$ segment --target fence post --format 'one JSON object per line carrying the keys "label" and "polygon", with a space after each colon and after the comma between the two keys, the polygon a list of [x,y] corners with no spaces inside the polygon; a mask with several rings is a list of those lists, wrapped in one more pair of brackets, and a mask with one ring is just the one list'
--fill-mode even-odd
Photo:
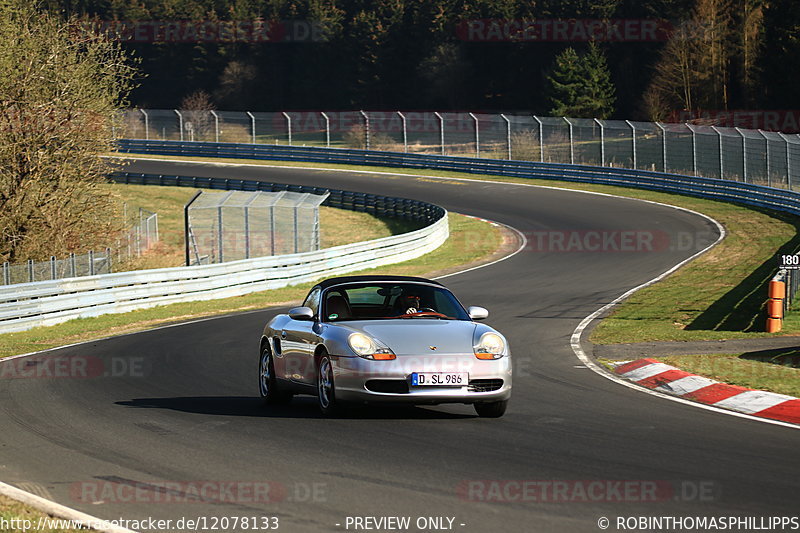
{"label": "fence post", "polygon": [[295,205],[293,211],[293,218],[294,240],[294,253],[299,253],[299,247],[298,224],[298,210],[299,210],[297,205]]}
{"label": "fence post", "polygon": [[636,137],[636,130],[633,124],[629,120],[625,120],[626,124],[628,124],[631,129],[632,137],[632,155],[633,169],[637,169],[637,160]]}
{"label": "fence post", "polygon": [[245,258],[248,259],[250,258],[250,235],[249,212],[249,208],[246,204],[244,207],[244,226],[245,248]]}
{"label": "fence post", "polygon": [[249,111],[245,113],[250,117],[251,121],[251,130],[252,144],[256,144],[256,121],[255,116]]}
{"label": "fence post", "polygon": [[688,123],[684,123],[689,130],[692,134],[692,170],[694,176],[698,176],[697,169],[697,155],[696,136],[696,132],[692,126],[692,125]]}
{"label": "fence post", "polygon": [[595,118],[594,121],[599,125],[600,129],[600,133],[601,155],[601,166],[605,167],[605,148],[604,129],[604,125],[599,119]]}
{"label": "fence post", "polygon": [[140,112],[144,115],[145,131],[145,140],[149,140],[149,118],[147,112],[143,109],[139,109]]}
{"label": "fence post", "polygon": [[782,133],[777,134],[784,140],[785,146],[786,163],[787,185],[789,190],[792,191],[791,177],[790,148],[790,144],[787,137]]}
{"label": "fence post", "polygon": [[29,282],[34,282],[34,278],[33,261],[29,259],[28,261],[27,259],[27,265]]}
{"label": "fence post", "polygon": [[112,273],[113,272],[112,265],[112,259],[111,248],[107,246],[106,251],[106,256],[108,268],[108,273]]}
{"label": "fence post", "polygon": [[172,110],[177,114],[179,120],[180,140],[182,142],[184,142],[184,128],[183,117],[180,111],[176,109]]}
{"label": "fence post", "polygon": [[441,155],[445,155],[444,134],[444,122],[443,118],[438,112],[434,112],[434,115],[439,119],[440,127],[440,139],[441,151]]}
{"label": "fence post", "polygon": [[770,147],[769,140],[762,129],[758,129],[759,134],[765,139],[766,157],[765,163],[767,178],[767,186],[771,186],[771,178],[770,151]]}
{"label": "fence post", "polygon": [[667,173],[667,134],[666,130],[660,122],[654,122],[659,127],[662,132],[662,160],[663,172]]}
{"label": "fence post", "polygon": [[368,115],[363,110],[359,110],[364,119],[365,123],[364,122],[365,128],[365,145],[367,150],[371,149],[370,148],[370,124]]}
{"label": "fence post", "polygon": [[286,112],[282,112],[282,114],[285,118],[287,122],[288,144],[290,147],[292,144],[292,132],[291,117]]}
{"label": "fence post", "polygon": [[540,156],[540,162],[544,162],[544,150],[543,127],[543,123],[539,120],[537,116],[533,115],[534,120],[538,123],[539,134]]}
{"label": "fence post", "polygon": [[504,119],[506,123],[507,143],[507,159],[510,160],[512,159],[512,152],[511,129],[511,124],[509,119],[503,114],[499,115]]}
{"label": "fence post", "polygon": [[74,253],[70,253],[70,261],[71,277],[76,277],[77,275],[77,271],[76,258]]}
{"label": "fence post", "polygon": [[88,253],[89,261],[89,272],[90,276],[95,274],[94,253],[91,249]]}
{"label": "fence post", "polygon": [[4,261],[3,266],[3,277],[4,285],[10,285],[10,278],[9,263]]}
{"label": "fence post", "polygon": [[407,124],[405,115],[401,112],[397,110],[397,114],[400,116],[402,123],[403,137],[404,153],[408,153],[407,130]]}
{"label": "fence post", "polygon": [[721,133],[716,126],[711,126],[712,130],[718,135],[718,143],[719,159],[719,163],[720,179],[723,179],[724,174],[723,153],[723,138]]}
{"label": "fence post", "polygon": [[742,139],[742,158],[743,166],[744,182],[746,183],[748,182],[747,159],[747,151],[746,138],[740,128],[736,127],[734,129],[739,133]]}
{"label": "fence post", "polygon": [[275,240],[275,202],[270,206],[270,239],[271,255],[274,256],[276,251]]}
{"label": "fence post", "polygon": [[197,191],[191,199],[185,204],[184,209],[184,225],[185,247],[185,256],[186,266],[191,266],[190,249],[190,232],[189,209],[192,204],[202,193],[202,191]]}
{"label": "fence post", "polygon": [[215,142],[219,143],[220,141],[220,136],[219,117],[217,113],[213,110],[209,110],[214,118],[215,124]]}
{"label": "fence post", "polygon": [[569,121],[567,117],[561,117],[568,124],[569,132],[570,154],[570,164],[574,164],[574,145],[573,128],[573,124]]}
{"label": "fence post", "polygon": [[326,126],[325,125],[326,143],[326,147],[330,149],[330,121],[328,115],[324,112],[320,112],[321,116],[324,118]]}
{"label": "fence post", "polygon": [[475,127],[475,133],[476,153],[476,157],[479,158],[480,156],[480,147],[479,126],[479,122],[477,118],[474,114],[470,112],[469,115],[474,121]]}
{"label": "fence post", "polygon": [[55,256],[51,256],[50,259],[50,268],[51,280],[55,280],[56,278],[56,260]]}

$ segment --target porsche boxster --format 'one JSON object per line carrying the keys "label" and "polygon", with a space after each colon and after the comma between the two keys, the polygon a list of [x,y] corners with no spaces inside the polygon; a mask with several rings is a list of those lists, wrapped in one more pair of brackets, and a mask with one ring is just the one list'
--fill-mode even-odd
{"label": "porsche boxster", "polygon": [[488,317],[486,308],[474,306],[465,308],[443,284],[428,279],[399,276],[348,276],[328,279],[317,284],[311,289],[302,305],[272,318],[265,327],[260,339],[259,380],[260,395],[266,403],[286,402],[296,394],[315,394],[322,414],[332,415],[348,403],[387,403],[434,404],[455,403],[472,404],[478,416],[499,417],[505,413],[512,387],[512,367],[508,342],[498,331],[479,321]]}

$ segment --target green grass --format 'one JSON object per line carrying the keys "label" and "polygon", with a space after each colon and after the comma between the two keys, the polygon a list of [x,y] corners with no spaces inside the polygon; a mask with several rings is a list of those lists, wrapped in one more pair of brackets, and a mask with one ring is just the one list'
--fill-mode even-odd
{"label": "green grass", "polygon": [[[200,302],[181,303],[117,314],[108,314],[97,317],[73,320],[54,326],[37,328],[22,332],[0,335],[0,358],[25,353],[56,347],[83,341],[149,329],[161,325],[205,317],[258,309],[301,301],[312,284],[308,283],[281,289],[250,294],[238,297]],[[503,243],[503,235],[496,226],[468,217],[451,213],[449,217],[451,237],[442,246],[425,256],[399,264],[368,270],[360,273],[432,276],[442,274],[485,259],[493,255]]]}
{"label": "green grass", "polygon": [[[774,336],[764,332],[766,319],[764,304],[767,298],[767,284],[776,271],[774,259],[776,253],[786,253],[798,246],[797,223],[781,215],[743,208],[732,204],[687,199],[681,204],[712,216],[725,227],[728,234],[721,244],[661,282],[634,294],[596,328],[591,337],[592,342],[604,344],[656,341],[678,341],[723,339]],[[784,333],[798,333],[800,324],[787,324]]]}
{"label": "green grass", "polygon": [[[684,355],[664,357],[661,361],[690,372],[726,383],[793,396],[800,397],[800,369],[774,363],[770,360],[791,362],[790,358],[780,359],[786,352],[778,350],[773,350],[774,354],[770,356],[750,353],[742,354]],[[792,350],[795,355],[795,365],[797,351]]]}
{"label": "green grass", "polygon": [[[0,532],[7,533],[28,533],[35,531],[45,533],[77,533],[81,531],[85,532],[85,529],[56,529],[43,527],[42,529],[37,529],[40,519],[46,519],[49,515],[41,512],[29,506],[8,498],[4,496],[0,496],[0,518],[10,521],[10,525],[21,525],[18,520],[30,520],[32,527],[28,530],[18,527],[0,528]],[[49,517],[54,521],[60,519]],[[13,520],[17,520],[17,522],[11,522]]]}

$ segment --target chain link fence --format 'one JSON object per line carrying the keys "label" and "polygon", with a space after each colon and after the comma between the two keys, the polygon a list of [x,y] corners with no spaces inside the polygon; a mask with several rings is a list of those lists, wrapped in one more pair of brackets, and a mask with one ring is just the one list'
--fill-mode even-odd
{"label": "chain link fence", "polygon": [[51,257],[49,261],[35,262],[30,260],[24,263],[12,264],[5,261],[2,265],[2,284],[7,285],[85,276],[112,273],[112,261],[113,251],[108,247],[105,251],[97,252],[91,251],[85,254],[70,254],[67,258],[59,259]]}
{"label": "chain link fence", "polygon": [[187,204],[185,213],[186,247],[186,265],[219,263],[257,257],[315,251],[320,249],[319,205],[330,195],[283,191],[277,192],[262,192],[229,191],[225,192],[200,192]]}
{"label": "chain link fence", "polygon": [[158,214],[143,208],[131,209],[126,203],[124,217],[126,226],[130,228],[126,231],[116,240],[116,244],[112,252],[116,263],[120,265],[140,257],[147,251],[159,242]]}
{"label": "chain link fence", "polygon": [[791,189],[800,185],[800,135],[683,123],[659,123],[560,117],[538,117],[533,115],[395,111],[285,112],[268,113],[182,110],[135,110],[124,111],[125,131],[118,136],[138,139],[227,142],[356,148],[388,151],[577,164],[650,170],[732,180]]}
{"label": "chain link fence", "polygon": [[5,262],[0,265],[0,285],[8,285],[112,273],[114,267],[139,257],[159,241],[157,213],[141,208],[130,213],[126,204],[124,217],[130,228],[117,240],[114,248],[80,254],[71,253],[66,257],[60,259],[53,256],[47,261],[27,261],[23,263],[13,263]]}

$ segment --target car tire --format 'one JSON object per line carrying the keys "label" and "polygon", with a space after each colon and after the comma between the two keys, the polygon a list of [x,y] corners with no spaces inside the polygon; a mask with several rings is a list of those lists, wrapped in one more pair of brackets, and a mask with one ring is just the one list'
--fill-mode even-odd
{"label": "car tire", "polygon": [[506,411],[508,403],[508,400],[501,400],[503,401],[475,403],[474,408],[479,417],[492,418],[498,418],[503,416]]}
{"label": "car tire", "polygon": [[265,343],[262,348],[259,360],[259,391],[264,404],[279,404],[289,402],[292,398],[292,394],[285,391],[280,390],[277,381],[275,374],[272,353],[269,343]]}
{"label": "car tire", "polygon": [[331,359],[327,353],[323,352],[322,356],[319,358],[317,368],[317,395],[318,403],[321,413],[326,416],[334,416],[340,413],[341,410],[335,396],[335,388],[333,370]]}

